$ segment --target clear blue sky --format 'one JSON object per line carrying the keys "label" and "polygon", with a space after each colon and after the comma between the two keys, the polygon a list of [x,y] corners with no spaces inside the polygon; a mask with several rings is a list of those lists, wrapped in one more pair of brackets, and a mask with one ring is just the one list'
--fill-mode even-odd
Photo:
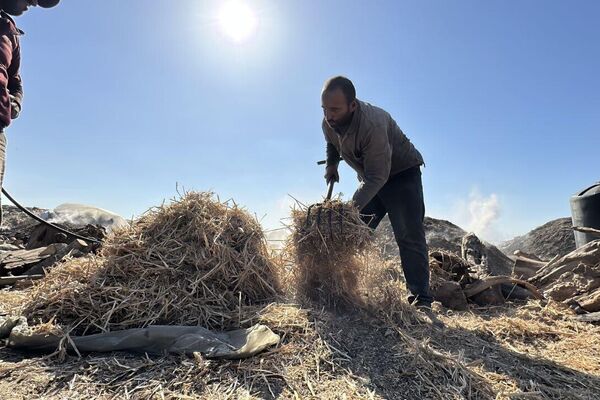
{"label": "clear blue sky", "polygon": [[[65,202],[89,203],[130,217],[176,194],[176,184],[191,190],[215,190],[223,199],[232,198],[261,217],[270,228],[286,213],[288,193],[305,202],[317,201],[326,189],[317,160],[324,158],[319,91],[325,78],[344,73],[355,82],[359,98],[388,110],[425,157],[424,184],[428,214],[468,225],[469,205],[493,209],[485,236],[495,240],[524,232],[553,218],[569,215],[569,197],[579,189],[600,179],[600,2],[596,0],[562,1],[543,0],[333,1],[246,1],[258,14],[258,32],[244,44],[235,44],[222,35],[214,19],[223,1],[179,0],[63,0],[57,9],[32,9],[16,21],[27,34],[22,38],[25,97],[22,116],[8,129],[9,149],[5,188],[28,206],[53,207]],[[355,173],[344,167],[338,190],[350,197],[356,185]]]}

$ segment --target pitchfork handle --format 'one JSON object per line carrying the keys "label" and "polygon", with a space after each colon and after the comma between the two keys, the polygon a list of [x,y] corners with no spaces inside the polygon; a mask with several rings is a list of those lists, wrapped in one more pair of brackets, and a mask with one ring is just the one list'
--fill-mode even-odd
{"label": "pitchfork handle", "polygon": [[331,200],[332,195],[333,191],[333,189],[335,181],[334,179],[330,179],[332,180],[330,181],[327,195],[326,200]]}

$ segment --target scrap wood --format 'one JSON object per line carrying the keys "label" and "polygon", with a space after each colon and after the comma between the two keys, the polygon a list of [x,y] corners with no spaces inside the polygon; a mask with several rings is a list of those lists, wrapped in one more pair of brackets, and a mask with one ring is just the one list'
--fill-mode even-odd
{"label": "scrap wood", "polygon": [[27,280],[37,280],[41,279],[45,276],[44,275],[38,274],[39,275],[34,275],[14,276],[0,277],[0,286],[6,286],[13,285],[18,282],[20,281]]}
{"label": "scrap wood", "polygon": [[553,281],[565,272],[575,269],[581,264],[592,265],[596,265],[600,263],[600,240],[596,240],[588,243],[563,257],[554,259],[545,266],[539,270],[535,276],[529,279],[530,282],[536,284],[537,287],[542,286]]}
{"label": "scrap wood", "polygon": [[600,230],[594,228],[586,227],[573,227],[573,230],[595,236],[600,238]]}
{"label": "scrap wood", "polygon": [[515,257],[520,257],[536,261],[546,264],[547,263],[534,254],[530,253],[521,250],[517,250],[513,253]]}
{"label": "scrap wood", "polygon": [[497,285],[505,284],[506,283],[511,284],[515,284],[523,287],[529,290],[533,294],[535,298],[539,299],[543,299],[544,297],[535,286],[528,282],[518,279],[512,277],[504,276],[493,276],[487,278],[465,286],[464,288],[464,292],[467,297],[472,297],[482,292],[487,289]]}
{"label": "scrap wood", "polygon": [[577,316],[573,318],[578,321],[585,322],[600,322],[600,311],[596,312],[586,314],[578,315]]}
{"label": "scrap wood", "polygon": [[523,277],[527,279],[533,277],[540,269],[546,265],[545,262],[518,255],[515,260],[513,268],[513,274],[519,278],[523,278]]}
{"label": "scrap wood", "polygon": [[585,294],[585,295],[578,296],[577,300],[576,300],[580,307],[589,312],[596,312],[600,311],[600,289],[597,288],[594,292]]}
{"label": "scrap wood", "polygon": [[34,264],[50,256],[49,252],[47,250],[47,246],[30,250],[20,250],[10,251],[0,254],[0,270],[10,270],[19,268],[30,264]]}

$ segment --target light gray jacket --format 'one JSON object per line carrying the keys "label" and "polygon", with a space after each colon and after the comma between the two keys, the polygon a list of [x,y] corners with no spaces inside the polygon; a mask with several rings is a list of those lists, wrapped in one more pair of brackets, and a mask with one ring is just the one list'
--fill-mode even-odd
{"label": "light gray jacket", "polygon": [[[324,118],[322,128],[329,148],[333,147],[342,158],[357,172],[361,183],[353,197],[356,206],[361,210],[375,196],[391,176],[424,163],[422,156],[398,126],[390,114],[382,109],[357,99],[358,105],[349,128],[344,134],[340,134],[330,127]],[[338,157],[333,156],[328,150],[328,165],[337,162]]]}

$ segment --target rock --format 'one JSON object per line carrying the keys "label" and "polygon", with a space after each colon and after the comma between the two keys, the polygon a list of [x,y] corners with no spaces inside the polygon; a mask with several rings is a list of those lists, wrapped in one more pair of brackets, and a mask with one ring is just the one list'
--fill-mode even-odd
{"label": "rock", "polygon": [[570,282],[564,283],[558,283],[554,285],[549,289],[543,292],[545,296],[561,302],[570,299],[578,294],[578,289],[574,284]]}
{"label": "rock", "polygon": [[444,281],[434,288],[432,288],[432,293],[435,301],[438,301],[447,308],[461,311],[468,309],[467,299],[463,292],[461,285],[457,282],[451,281]]}
{"label": "rock", "polygon": [[486,261],[487,257],[486,251],[485,247],[481,241],[474,233],[470,232],[464,236],[461,241],[461,257],[466,260],[476,265],[480,265]]}
{"label": "rock", "polygon": [[500,285],[495,285],[469,298],[473,301],[478,305],[482,306],[495,305],[500,305],[505,302],[505,298],[502,292]]}
{"label": "rock", "polygon": [[600,290],[598,290],[584,298],[579,300],[579,305],[585,310],[589,312],[596,312],[600,311]]}

